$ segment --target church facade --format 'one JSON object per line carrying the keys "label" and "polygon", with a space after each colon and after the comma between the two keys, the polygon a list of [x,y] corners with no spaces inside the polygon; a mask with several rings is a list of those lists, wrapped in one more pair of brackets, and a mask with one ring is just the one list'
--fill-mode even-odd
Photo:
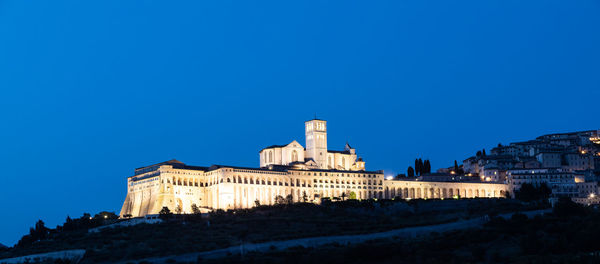
{"label": "church facade", "polygon": [[172,160],[135,169],[134,175],[127,178],[127,195],[119,215],[135,217],[158,213],[164,206],[177,213],[191,213],[194,206],[202,210],[250,208],[257,205],[270,205],[283,198],[296,202],[318,202],[324,197],[341,197],[361,199],[408,198],[504,197],[507,188],[505,184],[482,182],[443,182],[404,180],[385,180],[383,171],[367,171],[363,159],[358,157],[355,149],[347,143],[342,151],[329,150],[327,146],[327,124],[325,120],[313,119],[305,123],[306,148],[295,140],[286,145],[274,145],[263,149],[259,152],[260,166],[256,168],[214,165],[207,167],[188,165],[176,160]]}

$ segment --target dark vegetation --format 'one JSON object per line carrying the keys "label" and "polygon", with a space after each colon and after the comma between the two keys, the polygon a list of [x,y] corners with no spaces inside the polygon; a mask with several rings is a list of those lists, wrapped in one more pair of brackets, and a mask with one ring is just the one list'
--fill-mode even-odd
{"label": "dark vegetation", "polygon": [[317,248],[309,248],[299,247],[281,251],[274,251],[266,253],[248,253],[243,257],[237,255],[218,260],[200,260],[199,263],[355,263],[520,263],[528,264],[544,263],[600,263],[600,243],[596,242],[600,234],[600,213],[598,209],[588,208],[575,204],[568,199],[560,199],[552,213],[530,219],[519,213],[508,219],[494,217],[482,228],[449,232],[418,239],[395,239],[371,241],[357,245],[333,245]]}
{"label": "dark vegetation", "polygon": [[42,220],[38,220],[34,227],[30,228],[30,231],[28,235],[24,235],[17,243],[16,248],[24,248],[32,245],[37,242],[53,238],[58,234],[70,231],[79,230],[83,230],[113,223],[117,221],[118,216],[112,212],[101,212],[92,217],[89,213],[84,213],[82,217],[75,219],[71,219],[68,215],[65,222],[62,226],[58,226],[54,229],[47,228]]}
{"label": "dark vegetation", "polygon": [[409,201],[399,200],[380,200],[325,202],[322,206],[308,203],[285,204],[224,212],[219,210],[203,218],[200,214],[180,215],[165,211],[160,216],[167,221],[160,224],[142,224],[130,227],[108,228],[96,233],[87,232],[89,228],[116,221],[106,216],[92,217],[85,215],[81,218],[69,220],[63,225],[51,230],[39,228],[46,235],[36,236],[38,227],[32,229],[34,233],[27,235],[14,247],[4,252],[0,251],[0,259],[10,257],[69,249],[87,249],[82,263],[107,262],[188,253],[222,248],[246,242],[257,242],[317,236],[369,233],[410,226],[435,224],[482,216],[522,210],[536,209],[539,205],[507,199],[494,199],[426,200],[414,199]]}
{"label": "dark vegetation", "polygon": [[407,169],[407,173],[405,174],[398,174],[395,178],[413,177],[431,173],[431,165],[429,160],[424,160],[424,162],[421,158],[417,158],[416,160],[415,158],[414,169],[411,165]]}
{"label": "dark vegetation", "polygon": [[542,184],[537,187],[533,185],[528,183],[524,183],[519,190],[515,191],[515,198],[523,201],[527,201],[547,200],[553,192],[546,184]]}

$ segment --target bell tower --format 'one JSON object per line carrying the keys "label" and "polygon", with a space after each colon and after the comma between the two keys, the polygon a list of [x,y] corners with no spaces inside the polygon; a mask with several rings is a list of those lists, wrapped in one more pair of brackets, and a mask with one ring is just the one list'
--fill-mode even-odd
{"label": "bell tower", "polygon": [[305,122],[306,149],[306,158],[311,159],[311,158],[317,163],[318,167],[323,169],[327,168],[327,131],[326,120],[315,119],[311,120]]}

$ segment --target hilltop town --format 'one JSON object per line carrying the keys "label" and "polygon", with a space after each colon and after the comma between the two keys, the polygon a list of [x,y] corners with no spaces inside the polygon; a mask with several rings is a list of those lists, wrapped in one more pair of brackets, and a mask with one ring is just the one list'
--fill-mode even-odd
{"label": "hilltop town", "polygon": [[323,200],[359,199],[426,199],[515,197],[525,185],[525,192],[547,192],[550,198],[568,197],[577,202],[586,204],[597,203],[598,184],[597,177],[600,159],[600,143],[598,130],[545,135],[530,141],[512,143],[506,146],[498,145],[488,154],[483,150],[464,160],[462,165],[439,170],[435,173],[418,173],[417,177],[407,177],[385,178],[383,170],[367,170],[365,160],[357,155],[357,150],[347,143],[342,150],[331,150],[327,144],[327,120],[314,119],[305,122],[305,147],[295,140],[287,144],[267,146],[259,152],[259,167],[254,168],[222,165],[200,166],[191,166],[177,160],[172,160],[139,168],[127,180],[127,195],[120,213],[121,217],[134,217],[158,214],[163,209],[178,213],[205,212],[218,209],[227,210],[249,208],[261,205],[272,205],[282,201],[319,203]]}
{"label": "hilltop town", "polygon": [[532,140],[521,142],[516,142],[505,145],[499,144],[486,154],[485,150],[478,151],[476,155],[463,160],[463,164],[457,168],[451,167],[438,170],[439,174],[423,177],[429,180],[434,179],[449,178],[453,175],[474,176],[485,182],[496,182],[506,184],[508,191],[514,195],[525,183],[538,187],[545,184],[551,191],[551,197],[568,197],[577,202],[585,204],[598,204],[598,177],[600,173],[600,130],[590,130],[577,132],[551,134],[540,136]]}

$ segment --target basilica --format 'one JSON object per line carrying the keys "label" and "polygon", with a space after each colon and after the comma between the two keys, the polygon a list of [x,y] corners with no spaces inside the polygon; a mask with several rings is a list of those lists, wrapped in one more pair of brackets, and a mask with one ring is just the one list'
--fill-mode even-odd
{"label": "basilica", "polygon": [[207,211],[217,209],[225,210],[275,204],[279,198],[294,202],[319,202],[324,198],[381,199],[400,198],[404,199],[423,198],[498,197],[504,197],[507,188],[505,184],[489,182],[424,181],[417,179],[407,179],[403,180],[385,179],[383,170],[372,171],[366,170],[364,159],[357,156],[356,150],[347,143],[342,150],[329,150],[327,143],[327,121],[318,119],[305,121],[305,147],[295,140],[286,145],[272,145],[259,151],[260,166],[256,168],[217,165],[207,166],[192,166],[176,160],[172,160],[135,169],[134,175],[127,178],[127,195],[119,215],[133,217],[157,214],[164,207],[168,207],[174,213],[190,213],[194,210]]}

